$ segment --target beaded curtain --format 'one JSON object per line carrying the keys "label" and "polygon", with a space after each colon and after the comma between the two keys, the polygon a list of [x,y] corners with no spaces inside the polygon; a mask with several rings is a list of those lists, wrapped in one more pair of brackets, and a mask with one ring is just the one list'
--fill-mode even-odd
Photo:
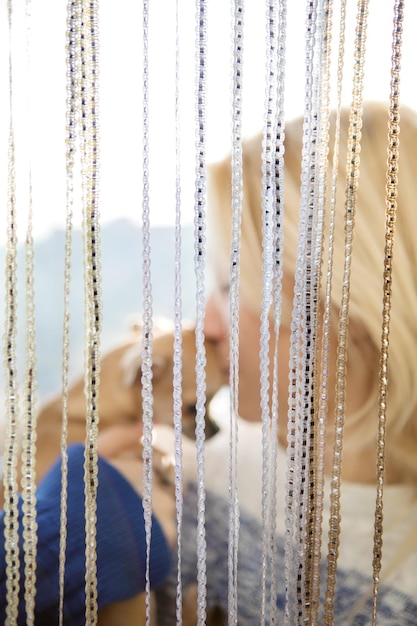
{"label": "beaded curtain", "polygon": [[[316,624],[320,601],[320,579],[322,483],[324,444],[323,422],[311,420],[312,408],[304,400],[314,398],[314,377],[304,373],[321,366],[312,358],[318,323],[314,306],[322,277],[320,254],[324,199],[331,192],[325,188],[329,109],[341,107],[343,67],[353,72],[350,82],[351,119],[348,151],[353,155],[358,151],[364,87],[369,2],[311,0],[300,4],[299,18],[304,36],[303,110],[304,116],[299,241],[293,306],[290,369],[296,374],[290,382],[290,395],[285,557],[286,597],[285,624]],[[65,60],[66,110],[64,139],[66,216],[62,369],[62,468],[60,585],[64,590],[66,535],[66,404],[71,345],[69,341],[72,237],[74,213],[81,206],[83,243],[85,313],[84,356],[87,436],[84,462],[86,517],[86,624],[97,624],[97,566],[96,543],[97,447],[102,314],[101,245],[101,131],[100,72],[105,61],[100,54],[100,3],[96,0],[68,0],[66,9]],[[34,257],[31,159],[36,155],[29,155],[28,209],[25,236],[25,367],[23,388],[19,389],[17,374],[17,223],[19,180],[16,163],[14,110],[22,105],[16,96],[13,75],[16,51],[12,46],[15,4],[10,0],[3,12],[9,36],[8,69],[8,124],[7,206],[2,199],[2,227],[6,233],[3,359],[6,427],[3,465],[8,623],[15,624],[20,582],[16,574],[20,556],[16,549],[18,534],[17,465],[23,463],[23,507],[25,587],[24,591],[28,625],[34,623],[37,536],[35,463],[37,396]],[[283,180],[286,92],[288,85],[287,1],[266,1],[262,8],[264,27],[259,33],[259,46],[264,48],[263,147],[262,159],[263,275],[260,354],[263,445],[263,535],[262,580],[276,557],[273,547],[276,439],[276,406],[269,403],[269,387],[276,389],[276,366],[270,381],[269,312],[273,306],[275,329],[279,328],[281,311]],[[207,285],[206,234],[207,102],[214,97],[208,89],[208,56],[216,41],[207,36],[210,0],[198,0],[188,8],[193,17],[194,69],[184,69],[192,86],[194,117],[188,120],[193,132],[193,162],[188,164],[194,183],[193,225],[194,229],[195,322],[197,399],[196,410],[196,443],[198,503],[197,525],[197,624],[205,624],[206,563],[205,556],[205,385],[204,309]],[[239,521],[237,486],[239,313],[238,298],[240,271],[239,245],[242,204],[242,116],[245,109],[245,63],[245,1],[233,0],[227,29],[230,45],[230,148],[232,155],[232,225],[230,259],[230,434],[229,469],[230,495],[228,581],[229,623],[237,623],[237,592]],[[141,215],[143,298],[142,323],[144,506],[148,562],[150,555],[153,465],[152,460],[153,403],[152,374],[153,294],[150,236],[155,208],[150,171],[153,166],[149,84],[162,78],[153,74],[153,56],[158,54],[149,43],[152,29],[159,29],[148,1],[143,2],[137,27],[142,36],[141,65],[133,62],[128,78],[141,84],[142,108],[134,113],[141,122]],[[181,546],[182,477],[181,436],[181,308],[182,132],[180,80],[183,70],[180,52],[182,27],[177,0],[172,25],[175,35],[175,62],[164,63],[164,71],[172,73],[173,94],[165,94],[164,105],[175,135],[175,148],[158,166],[175,172],[175,188],[171,204],[175,209],[174,404],[176,500],[179,550]],[[392,37],[384,43],[392,52],[390,73],[387,77],[387,126],[389,130],[388,158],[391,170],[396,168],[401,49],[404,3],[396,0],[391,5]],[[384,466],[383,462],[386,377],[381,375],[374,549],[373,572],[373,624],[377,618],[377,600],[381,555]],[[329,546],[337,546],[339,539],[340,457],[343,435],[335,437]],[[387,225],[384,277],[382,336],[389,335],[390,280],[393,232]],[[331,625],[337,564],[337,550],[329,550],[325,588],[324,622]],[[344,371],[346,356],[345,336],[350,295],[346,288],[341,305],[339,371]],[[31,2],[25,4],[27,76],[31,79]],[[343,433],[344,375],[337,379],[340,413],[336,415],[337,433]],[[347,203],[354,212],[358,163],[352,168]],[[353,235],[353,222],[346,224],[346,286],[349,281],[349,248]],[[151,623],[149,572],[147,568],[146,593],[146,623]],[[381,372],[386,370],[388,342],[381,342]],[[346,33],[346,9],[354,15],[352,33]],[[344,49],[347,34],[354,40],[353,52],[346,57]],[[262,624],[267,611],[264,588],[260,612]],[[37,92],[29,89],[26,105],[29,111]],[[390,203],[387,223],[395,217],[395,201]],[[325,309],[324,326],[329,323],[330,311]],[[179,570],[177,595],[181,598],[181,579]],[[177,621],[181,622],[180,600]]]}

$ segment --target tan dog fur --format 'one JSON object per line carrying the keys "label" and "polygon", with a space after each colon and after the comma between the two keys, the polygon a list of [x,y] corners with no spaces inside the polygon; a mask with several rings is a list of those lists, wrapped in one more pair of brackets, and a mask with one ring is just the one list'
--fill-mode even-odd
{"label": "tan dog fur", "polygon": [[[135,326],[123,344],[106,354],[101,361],[99,393],[99,430],[112,426],[140,421],[142,416],[141,372],[141,329]],[[153,419],[155,423],[173,424],[173,333],[165,330],[156,334],[152,344],[153,363],[152,367],[153,381]],[[59,455],[62,424],[62,394],[58,394],[40,408],[37,419],[36,475],[39,482],[47,470]],[[194,439],[195,426],[196,382],[195,371],[196,353],[194,329],[185,327],[182,334],[183,363],[182,372],[182,428],[185,435]],[[68,443],[85,441],[86,432],[85,425],[86,402],[84,391],[84,378],[80,377],[69,389],[67,414],[68,418]],[[208,342],[205,347],[207,360],[206,375],[206,395],[208,403],[220,387],[221,383],[212,346]],[[206,437],[211,436],[215,430],[214,424],[208,416],[206,422]]]}

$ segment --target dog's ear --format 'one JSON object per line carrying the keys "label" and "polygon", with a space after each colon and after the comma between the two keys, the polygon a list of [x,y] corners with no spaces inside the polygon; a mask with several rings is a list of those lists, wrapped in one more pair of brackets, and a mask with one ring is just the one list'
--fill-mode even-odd
{"label": "dog's ear", "polygon": [[129,315],[128,315],[125,323],[129,331],[130,332],[135,333],[139,333],[141,334],[143,327],[143,320],[142,316],[138,313],[133,313]]}
{"label": "dog's ear", "polygon": [[[162,316],[154,316],[152,319],[152,330],[154,337],[164,334],[168,332],[173,332],[174,325],[172,321],[168,317],[160,315]],[[130,332],[137,333],[142,333],[144,325],[143,318],[140,314],[133,314],[129,315],[126,322]]]}
{"label": "dog's ear", "polygon": [[121,360],[121,367],[123,371],[123,381],[125,386],[128,387],[133,386],[137,381],[141,366],[142,359],[141,352],[141,345],[139,341],[129,348],[125,352]]}
{"label": "dog's ear", "polygon": [[[121,364],[124,374],[123,379],[125,386],[129,387],[137,384],[141,384],[142,367],[142,354],[140,341],[138,343],[130,347],[123,356]],[[165,371],[169,360],[161,356],[154,356],[152,366],[153,380],[157,381]]]}

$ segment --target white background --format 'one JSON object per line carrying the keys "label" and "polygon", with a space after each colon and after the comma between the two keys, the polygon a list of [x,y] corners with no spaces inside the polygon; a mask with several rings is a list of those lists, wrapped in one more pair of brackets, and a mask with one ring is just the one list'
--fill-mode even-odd
{"label": "white background", "polygon": [[[30,165],[33,182],[34,231],[36,236],[44,236],[53,228],[65,225],[65,1],[38,0],[31,3],[30,38],[25,29],[24,2],[14,3],[12,36],[13,98],[13,121],[16,135],[17,207],[20,238],[24,234],[27,212],[27,173]],[[142,158],[142,2],[127,0],[116,3],[109,0],[102,0],[100,8],[100,36],[101,58],[100,70],[101,184],[101,213],[103,221],[125,216],[141,222],[142,201],[141,180]],[[175,212],[174,76],[175,66],[175,0],[156,0],[150,3],[149,36],[150,90],[150,173],[151,221],[153,225],[173,223]],[[229,151],[231,139],[230,50],[230,3],[226,0],[208,0],[208,38],[207,161],[216,160]],[[184,221],[193,220],[194,168],[194,25],[195,3],[190,0],[180,0],[181,93],[182,213]],[[265,73],[265,4],[260,0],[246,1],[245,16],[243,87],[243,130],[246,135],[262,129]],[[393,0],[371,0],[365,71],[365,98],[388,100],[389,92]],[[305,1],[293,0],[288,3],[287,59],[285,109],[288,118],[302,113],[304,104],[304,43]],[[9,122],[9,90],[8,86],[9,40],[6,0],[2,0],[0,8],[0,243],[4,240],[7,199],[7,138]],[[415,83],[417,3],[409,1],[406,5],[401,94],[404,102],[417,108]],[[356,2],[347,0],[348,21],[345,72],[344,102],[349,104]],[[76,204],[74,223],[80,224],[80,207]],[[30,63],[26,51],[29,39]]]}

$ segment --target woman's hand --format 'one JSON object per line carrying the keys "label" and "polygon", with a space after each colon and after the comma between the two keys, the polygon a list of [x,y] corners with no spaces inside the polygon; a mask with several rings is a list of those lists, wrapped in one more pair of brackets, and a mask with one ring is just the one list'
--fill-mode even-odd
{"label": "woman's hand", "polygon": [[[118,470],[130,483],[137,492],[142,496],[143,488],[143,470],[142,453],[143,447],[141,442],[142,430],[142,425],[137,424],[130,426],[116,426],[103,429],[98,438],[98,453]],[[153,453],[153,477],[152,510],[159,522],[170,545],[174,544],[176,536],[175,494],[174,477],[174,468],[167,455],[154,448]]]}

